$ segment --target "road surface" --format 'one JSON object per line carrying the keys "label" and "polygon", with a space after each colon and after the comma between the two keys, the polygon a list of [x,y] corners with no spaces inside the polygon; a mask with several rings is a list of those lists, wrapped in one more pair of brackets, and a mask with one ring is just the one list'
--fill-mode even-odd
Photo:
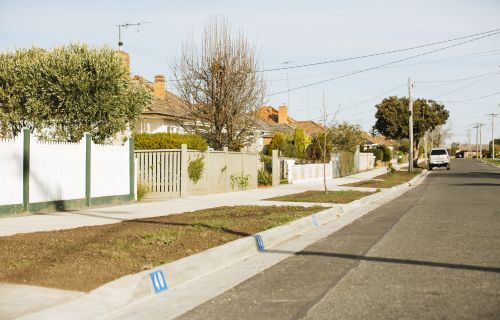
{"label": "road surface", "polygon": [[471,160],[460,159],[452,162],[452,170],[434,170],[423,184],[373,211],[349,225],[209,301],[182,315],[178,319],[427,319],[500,319],[500,170]]}

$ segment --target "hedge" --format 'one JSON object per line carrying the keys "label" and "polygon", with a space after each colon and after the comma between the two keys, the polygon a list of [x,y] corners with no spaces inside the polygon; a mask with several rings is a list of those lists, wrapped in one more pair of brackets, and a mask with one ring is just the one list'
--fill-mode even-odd
{"label": "hedge", "polygon": [[186,144],[188,149],[194,150],[207,151],[208,145],[205,139],[199,135],[193,134],[165,133],[156,133],[152,134],[148,133],[136,133],[133,135],[135,148],[137,150],[166,149],[180,149],[182,144]]}

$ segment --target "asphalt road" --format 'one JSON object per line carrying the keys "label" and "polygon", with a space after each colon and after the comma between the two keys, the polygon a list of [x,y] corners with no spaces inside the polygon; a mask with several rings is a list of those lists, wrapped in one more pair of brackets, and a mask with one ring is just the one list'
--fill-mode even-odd
{"label": "asphalt road", "polygon": [[421,185],[398,198],[382,206],[335,233],[315,243],[292,257],[288,258],[185,314],[177,319],[442,319],[500,319],[500,170],[471,160],[460,159],[452,162],[452,170],[434,170]]}

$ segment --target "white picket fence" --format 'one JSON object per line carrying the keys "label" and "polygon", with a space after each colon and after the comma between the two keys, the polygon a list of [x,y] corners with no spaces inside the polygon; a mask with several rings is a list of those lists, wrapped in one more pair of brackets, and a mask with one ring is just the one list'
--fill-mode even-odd
{"label": "white picket fence", "polygon": [[[72,205],[85,203],[90,204],[93,199],[97,199],[100,205],[109,200],[102,198],[110,197],[133,198],[131,167],[130,158],[130,144],[126,142],[123,146],[109,145],[98,145],[90,142],[90,137],[82,139],[79,143],[46,142],[37,140],[26,131],[14,140],[0,140],[0,213],[5,212],[19,211],[17,206],[24,206],[24,210],[33,211],[29,208],[46,208],[45,204],[59,202],[58,209],[66,208],[64,201],[73,201]],[[87,149],[87,142],[90,146],[90,150]],[[90,157],[86,156],[89,150]],[[11,208],[16,205],[16,209]]]}
{"label": "white picket fence", "polygon": [[6,205],[21,204],[23,201],[23,149],[22,138],[19,137],[15,140],[0,140],[0,205]]}
{"label": "white picket fence", "polygon": [[180,194],[180,186],[181,180],[180,176],[181,152],[179,149],[166,149],[162,150],[137,150],[134,152],[137,166],[137,177],[138,183],[142,184],[147,188],[149,192],[156,193],[164,193],[173,196]]}

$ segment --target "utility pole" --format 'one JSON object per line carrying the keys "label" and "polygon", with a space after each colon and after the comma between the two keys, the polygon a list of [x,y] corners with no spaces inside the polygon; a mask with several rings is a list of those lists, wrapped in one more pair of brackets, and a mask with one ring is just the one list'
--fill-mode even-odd
{"label": "utility pole", "polygon": [[491,113],[490,114],[486,114],[491,117],[491,121],[492,143],[492,158],[495,159],[495,155],[494,132],[494,123],[495,117],[499,115],[500,114]]}
{"label": "utility pole", "polygon": [[475,151],[476,158],[478,158],[478,128],[479,128],[478,124],[476,124],[472,127],[475,129],[476,129],[476,136]]}
{"label": "utility pole", "polygon": [[123,44],[122,40],[121,35],[122,28],[126,28],[134,26],[137,26],[137,31],[139,31],[139,27],[143,24],[151,23],[149,22],[139,22],[137,23],[129,23],[121,24],[117,25],[117,26],[119,30],[118,51],[122,51]]}
{"label": "utility pole", "polygon": [[408,78],[408,86],[409,106],[409,138],[410,142],[409,155],[409,172],[413,172],[413,104],[412,97],[411,93],[413,85],[411,78]]}
{"label": "utility pole", "polygon": [[468,146],[468,153],[471,157],[471,141],[470,132],[470,128],[467,129]]}
{"label": "utility pole", "polygon": [[480,123],[476,124],[478,125],[479,131],[479,158],[483,159],[482,158],[482,127],[486,124]]}
{"label": "utility pole", "polygon": [[290,104],[289,87],[289,79],[288,68],[288,64],[292,63],[294,61],[286,61],[281,64],[285,65],[286,74],[287,88],[287,105],[290,109]]}

